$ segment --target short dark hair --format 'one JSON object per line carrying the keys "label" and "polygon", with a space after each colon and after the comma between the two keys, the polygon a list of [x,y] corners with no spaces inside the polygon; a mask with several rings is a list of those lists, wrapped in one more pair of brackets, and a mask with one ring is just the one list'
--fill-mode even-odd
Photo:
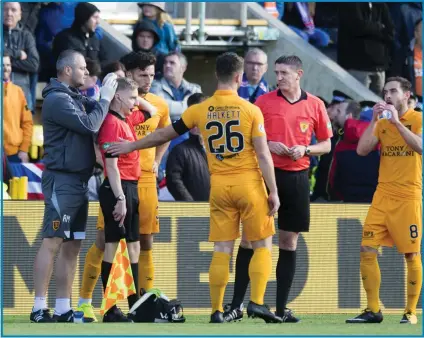
{"label": "short dark hair", "polygon": [[110,73],[113,73],[117,71],[122,70],[125,74],[126,69],[124,65],[124,64],[119,61],[115,61],[115,62],[110,63],[103,67],[101,78],[102,81],[106,75]]}
{"label": "short dark hair", "polygon": [[11,57],[7,51],[3,51],[3,57],[9,57],[10,58]]}
{"label": "short dark hair", "polygon": [[57,60],[56,65],[56,69],[59,73],[63,71],[65,67],[70,66],[72,67],[75,66],[75,60],[77,55],[81,55],[83,58],[83,55],[79,52],[71,49],[67,49],[67,50],[61,52]]}
{"label": "short dark hair", "polygon": [[301,60],[298,56],[294,55],[290,55],[286,56],[280,56],[275,62],[275,64],[283,64],[295,67],[297,71],[298,70],[303,68],[303,64]]}
{"label": "short dark hair", "polygon": [[144,70],[148,67],[153,65],[154,66],[156,62],[156,58],[154,54],[149,52],[144,52],[141,51],[137,52],[132,52],[122,57],[120,61],[122,62],[127,70],[128,71],[130,71],[134,70],[138,68],[142,70]]}
{"label": "short dark hair", "polygon": [[135,90],[133,89],[138,89],[138,85],[134,80],[127,78],[123,77],[125,78],[119,78],[116,80],[118,85],[116,91],[126,90],[130,89]]}
{"label": "short dark hair", "polygon": [[188,65],[188,61],[186,56],[182,53],[177,51],[173,51],[169,53],[164,57],[164,61],[165,59],[171,56],[177,56],[179,58],[180,62],[186,66]]}
{"label": "short dark hair", "polygon": [[235,53],[231,52],[227,52],[218,56],[216,60],[216,74],[219,81],[224,83],[229,82],[235,73],[243,73],[244,63],[244,59]]}
{"label": "short dark hair", "polygon": [[412,85],[410,81],[405,78],[398,76],[394,76],[396,77],[390,77],[385,81],[385,85],[389,82],[397,82],[399,83],[401,88],[404,92],[413,90],[412,89]]}
{"label": "short dark hair", "polygon": [[101,67],[99,62],[97,61],[86,57],[85,59],[86,63],[86,67],[89,73],[89,76],[94,76],[99,77],[101,74]]}
{"label": "short dark hair", "polygon": [[207,96],[202,93],[195,93],[191,95],[190,95],[187,101],[187,106],[189,107],[193,105],[198,104],[202,102],[208,98],[208,96]]}

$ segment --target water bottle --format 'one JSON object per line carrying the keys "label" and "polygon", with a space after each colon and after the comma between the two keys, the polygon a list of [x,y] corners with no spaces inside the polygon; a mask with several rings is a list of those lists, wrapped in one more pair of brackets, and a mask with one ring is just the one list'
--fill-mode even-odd
{"label": "water bottle", "polygon": [[75,311],[74,314],[74,323],[78,323],[79,324],[84,323],[83,316],[84,318],[84,312],[80,311]]}
{"label": "water bottle", "polygon": [[389,119],[393,116],[392,115],[391,111],[387,110],[385,110],[379,115],[379,119]]}

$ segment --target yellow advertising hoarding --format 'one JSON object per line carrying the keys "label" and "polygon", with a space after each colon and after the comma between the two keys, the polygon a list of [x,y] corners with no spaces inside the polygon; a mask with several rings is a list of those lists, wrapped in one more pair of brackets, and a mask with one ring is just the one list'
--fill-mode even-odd
{"label": "yellow advertising hoarding", "polygon": [[[368,205],[331,204],[312,204],[311,209],[311,232],[300,235],[298,248],[296,275],[289,299],[289,307],[295,309],[297,313],[355,313],[366,307],[366,300],[359,273],[359,252],[362,225],[368,210]],[[208,271],[212,253],[213,244],[208,242],[209,209],[207,204],[197,203],[160,203],[160,215],[161,233],[155,236],[154,252],[155,270],[155,286],[161,289],[168,297],[181,299],[186,313],[210,313],[210,304],[208,282]],[[36,201],[4,201],[3,214],[3,262],[4,292],[3,299],[5,314],[28,314],[33,304],[34,290],[32,274],[34,258],[40,245],[44,203]],[[382,275],[382,282],[380,294],[384,312],[402,311],[405,305],[406,293],[406,266],[403,256],[397,253],[396,249],[383,248],[379,261]],[[72,305],[77,306],[85,255],[95,238],[98,207],[98,203],[90,203],[87,238],[83,243],[73,288]],[[276,279],[273,271],[268,287],[265,300],[271,307],[275,307]],[[238,242],[231,262],[230,279],[226,293],[225,302],[229,302],[232,297],[235,272],[235,260]],[[93,296],[93,305],[98,308],[101,303],[101,281],[99,280]],[[50,307],[54,307],[55,283],[53,278],[49,288],[48,303]],[[278,236],[275,236],[273,250],[273,267],[274,272],[278,258]],[[126,310],[125,302],[121,305]]]}

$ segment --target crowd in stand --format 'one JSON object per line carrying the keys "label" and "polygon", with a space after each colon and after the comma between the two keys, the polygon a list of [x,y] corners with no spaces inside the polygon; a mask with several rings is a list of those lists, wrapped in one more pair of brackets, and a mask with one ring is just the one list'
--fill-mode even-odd
{"label": "crowd in stand", "polygon": [[[33,117],[36,107],[36,81],[48,82],[51,77],[55,77],[55,61],[60,53],[67,49],[77,50],[85,56],[89,75],[80,91],[81,95],[98,99],[102,80],[105,74],[113,71],[120,77],[125,76],[125,56],[119,60],[110,60],[103,44],[104,33],[99,26],[101,12],[92,3],[28,3],[8,2],[3,5],[3,75],[4,157],[7,163],[30,162],[29,149],[32,139]],[[304,3],[262,2],[265,9],[288,25],[300,36],[318,48],[325,48],[331,44],[337,46],[337,62],[363,84],[380,96],[385,77],[399,75],[411,80],[416,94],[411,100],[411,108],[420,110],[422,98],[422,3]],[[371,117],[373,102],[352,100],[348,95],[336,90],[330,103],[325,102],[333,127],[332,152],[311,161],[311,200],[317,201],[370,202],[377,184],[379,160],[379,148],[364,157],[356,155],[356,146]],[[178,38],[163,2],[139,3],[141,14],[132,34],[132,51],[152,51],[157,58],[156,73],[151,92],[165,99],[169,107],[171,120],[176,121],[190,104],[204,100],[201,87],[183,78],[188,66],[187,58],[181,53]],[[173,141],[163,159],[158,175],[160,186],[166,184],[175,201],[206,201],[208,197],[209,179],[202,140],[195,130]],[[271,89],[263,78],[268,66],[267,56],[261,49],[251,49],[245,56],[245,71],[242,84],[238,91],[239,95],[252,103]],[[95,176],[99,177],[102,162],[99,156],[99,167]],[[94,191],[101,180],[97,179],[94,184]]]}

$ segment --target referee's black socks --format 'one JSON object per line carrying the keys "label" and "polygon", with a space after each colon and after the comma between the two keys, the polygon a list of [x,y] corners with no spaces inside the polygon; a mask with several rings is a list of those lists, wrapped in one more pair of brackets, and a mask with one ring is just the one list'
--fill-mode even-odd
{"label": "referee's black socks", "polygon": [[236,271],[233,297],[231,305],[232,309],[241,307],[240,306],[243,302],[250,279],[249,276],[249,265],[252,257],[254,253],[254,249],[244,248],[239,246],[238,252],[236,260]]}
{"label": "referee's black socks", "polygon": [[102,261],[101,266],[101,275],[103,287],[103,294],[106,289],[108,281],[112,266],[112,263]]}
{"label": "referee's black socks", "polygon": [[[131,266],[134,282],[135,286],[136,294],[130,295],[128,298],[128,303],[130,309],[137,301],[139,297],[139,293],[140,291],[138,285],[138,263],[132,263]],[[112,263],[102,261],[101,270],[101,275],[103,287],[103,293],[106,288],[112,266]]]}
{"label": "referee's black socks", "polygon": [[128,297],[128,301],[129,309],[136,303],[139,298],[140,290],[139,291],[138,272],[138,262],[136,263],[131,263],[131,267],[135,286],[136,293],[129,296]]}
{"label": "referee's black socks", "polygon": [[277,287],[276,314],[278,316],[282,316],[286,307],[290,290],[293,280],[295,274],[296,262],[296,251],[288,251],[283,249],[279,249],[279,257],[276,270]]}

